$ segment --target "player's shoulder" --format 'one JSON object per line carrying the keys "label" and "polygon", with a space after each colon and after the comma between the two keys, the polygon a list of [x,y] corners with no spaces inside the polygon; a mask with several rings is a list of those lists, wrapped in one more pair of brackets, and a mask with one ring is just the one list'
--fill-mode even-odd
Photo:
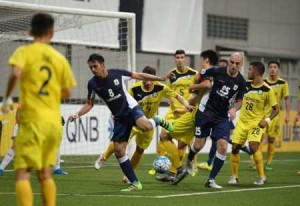
{"label": "player's shoulder", "polygon": [[142,86],[142,81],[139,81],[135,83],[130,87],[130,89],[141,88]]}
{"label": "player's shoulder", "polygon": [[264,81],[262,87],[261,85],[261,90],[264,92],[268,92],[273,89],[269,86],[271,85],[269,85],[265,82]]}
{"label": "player's shoulder", "polygon": [[280,84],[288,84],[288,82],[284,79],[280,77],[279,77],[277,81],[279,85]]}
{"label": "player's shoulder", "polygon": [[192,75],[196,75],[197,74],[197,70],[188,66],[187,65],[187,70],[188,74]]}
{"label": "player's shoulder", "polygon": [[165,89],[166,88],[167,88],[169,87],[164,84],[160,82],[156,81],[152,82],[154,83],[154,90],[153,88],[154,92],[158,92]]}

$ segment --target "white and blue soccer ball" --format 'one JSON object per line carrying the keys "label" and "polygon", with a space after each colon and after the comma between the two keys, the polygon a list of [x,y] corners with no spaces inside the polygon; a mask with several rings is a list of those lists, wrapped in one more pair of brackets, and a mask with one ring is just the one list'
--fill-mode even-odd
{"label": "white and blue soccer ball", "polygon": [[153,167],[157,173],[161,173],[162,174],[168,172],[171,166],[171,163],[168,157],[164,156],[160,156],[156,158],[155,159],[153,162]]}

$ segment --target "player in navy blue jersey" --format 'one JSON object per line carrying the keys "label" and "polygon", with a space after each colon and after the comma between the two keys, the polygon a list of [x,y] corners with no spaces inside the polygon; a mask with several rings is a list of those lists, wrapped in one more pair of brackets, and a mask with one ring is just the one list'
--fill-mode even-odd
{"label": "player in navy blue jersey", "polygon": [[[191,146],[187,161],[187,172],[192,175],[193,171],[193,164],[194,156],[204,147],[206,139],[209,135],[217,144],[217,151],[209,177],[205,185],[206,187],[217,188],[223,188],[216,184],[214,179],[221,169],[226,158],[227,146],[230,134],[230,120],[235,119],[235,112],[240,108],[245,89],[245,80],[239,71],[243,63],[243,56],[239,53],[233,53],[230,57],[229,67],[213,67],[206,70],[202,70],[200,74],[202,80],[211,77],[213,78],[213,84],[212,88],[202,99],[195,117],[196,126],[195,129],[195,141]],[[235,99],[235,103],[233,107],[230,107],[230,103],[234,97]],[[230,117],[228,119],[228,112]]]}
{"label": "player in navy blue jersey", "polygon": [[159,125],[168,130],[169,131],[173,131],[173,124],[166,122],[162,117],[155,117],[147,119],[137,102],[127,91],[125,81],[131,79],[157,81],[164,81],[165,77],[161,78],[156,76],[144,73],[138,73],[132,72],[122,69],[107,69],[105,65],[103,56],[96,54],[91,54],[87,62],[90,69],[94,75],[89,81],[87,86],[88,90],[87,102],[80,110],[80,111],[70,117],[72,121],[85,114],[92,109],[94,99],[96,94],[106,103],[111,112],[114,117],[114,133],[111,140],[114,142],[114,152],[117,159],[124,174],[130,182],[129,187],[120,191],[127,191],[142,190],[142,185],[134,173],[131,163],[126,153],[126,147],[133,126],[136,126],[144,132],[152,129]]}

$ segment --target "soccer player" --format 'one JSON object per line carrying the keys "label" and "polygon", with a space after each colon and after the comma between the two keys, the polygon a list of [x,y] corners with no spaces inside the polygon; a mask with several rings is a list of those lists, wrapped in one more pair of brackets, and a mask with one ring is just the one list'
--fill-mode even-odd
{"label": "soccer player", "polygon": [[[240,115],[237,122],[237,125],[233,133],[231,159],[230,157],[232,175],[228,183],[231,184],[238,184],[238,170],[240,159],[239,151],[244,143],[248,140],[250,149],[251,149],[256,166],[258,174],[257,178],[254,182],[255,185],[262,185],[266,183],[267,179],[264,173],[262,153],[258,148],[261,141],[262,135],[264,132],[264,128],[273,121],[279,110],[274,92],[268,84],[264,82],[262,77],[264,73],[265,69],[264,65],[260,62],[251,62],[248,71],[248,78],[253,81],[247,83],[247,87],[246,92],[244,96],[241,110]],[[269,107],[273,109],[269,116],[265,119],[265,109]]]}
{"label": "soccer player", "polygon": [[174,130],[172,124],[167,122],[162,117],[155,117],[148,119],[144,114],[144,113],[138,105],[137,101],[127,92],[124,81],[132,79],[156,81],[164,81],[167,77],[159,77],[144,73],[137,73],[119,69],[108,69],[106,68],[103,56],[96,54],[91,54],[89,57],[87,62],[91,71],[95,75],[89,81],[87,86],[88,90],[87,102],[78,112],[71,116],[71,121],[72,121],[92,110],[94,99],[96,94],[102,99],[104,100],[114,117],[114,133],[112,139],[114,146],[114,153],[124,174],[131,183],[127,189],[120,190],[124,192],[138,190],[142,190],[142,185],[136,176],[131,163],[126,153],[126,146],[133,126],[136,126],[144,132],[150,131],[159,125],[170,131]]}
{"label": "soccer player", "polygon": [[[189,86],[194,83],[197,71],[187,66],[186,65],[186,55],[184,50],[176,50],[174,56],[176,67],[169,71],[170,77],[167,81],[167,86],[168,86],[177,93],[184,97],[185,101],[192,97],[192,93],[189,93]],[[177,173],[178,169],[182,167],[182,161],[184,158],[186,151],[186,146],[190,144],[190,141],[193,137],[193,135],[189,136],[184,135],[178,140],[178,144],[177,148],[171,138],[167,139],[168,135],[166,131],[162,129],[160,136],[160,140],[157,149],[157,155],[161,156],[165,155],[166,150],[172,164],[170,170],[173,174]],[[182,114],[186,112],[185,108],[178,101],[174,101],[169,107],[165,117],[169,122],[175,122]],[[157,180],[168,181],[168,177],[165,175],[158,175],[156,178]],[[175,112],[183,109],[184,112]],[[179,169],[180,171],[183,169]],[[151,174],[151,170],[149,173]]]}
{"label": "soccer player", "polygon": [[[211,80],[209,79],[202,80],[201,84],[199,79],[199,72],[195,80],[195,84],[190,85],[189,90],[193,92],[193,96],[189,100],[190,104],[195,105],[195,109],[191,112],[186,111],[183,115],[174,121],[174,130],[168,133],[168,136],[164,137],[166,139],[162,139],[162,141],[167,140],[172,138],[177,140],[184,136],[190,137],[190,139],[186,139],[186,144],[190,144],[194,140],[195,120],[195,115],[201,99],[207,90],[211,88]],[[216,52],[212,50],[206,50],[200,53],[200,58],[201,56],[200,65],[201,71],[210,68],[214,65],[216,65],[218,60],[218,56]],[[177,176],[171,171],[161,176],[161,181],[168,181],[175,185],[179,183],[185,177],[186,173],[185,175]],[[158,179],[159,175],[157,178]]]}
{"label": "soccer player", "polygon": [[[296,115],[294,121],[294,125],[296,125],[300,118],[300,86],[299,84],[298,97],[298,107]],[[300,175],[300,170],[296,173],[299,175]]]}
{"label": "soccer player", "polygon": [[[284,98],[285,106],[285,118],[284,120],[286,124],[288,124],[290,116],[290,108],[289,87],[287,81],[279,77],[280,65],[280,63],[276,61],[269,61],[268,64],[269,76],[263,80],[274,90],[279,108],[281,107],[282,98],[283,100]],[[268,141],[267,158],[265,166],[265,170],[272,170],[271,164],[272,162],[275,150],[275,139],[281,136],[280,115],[281,114],[279,114],[268,125],[266,129],[266,133],[268,137]],[[266,112],[267,116],[271,113],[272,110],[270,107],[266,108]]]}
{"label": "soccer player", "polygon": [[[174,101],[176,99],[188,109],[186,110],[191,110],[194,108],[188,104],[183,98],[183,97],[176,93],[167,86],[159,82],[155,81],[151,81],[143,80],[145,81],[140,81],[131,86],[129,90],[129,94],[134,97],[137,102],[144,112],[146,117],[149,118],[155,116],[161,101],[163,97]],[[131,160],[132,165],[134,169],[136,169],[144,153],[144,150],[148,148],[152,140],[154,130],[143,132],[136,127],[134,126],[129,139],[136,135],[136,148]],[[102,153],[95,163],[95,168],[100,169],[103,164],[109,157],[113,152],[113,143],[111,143],[103,154]],[[156,75],[156,69],[150,66],[146,66],[143,70],[143,73],[154,75]]]}
{"label": "soccer player", "polygon": [[[205,145],[206,139],[209,136],[217,142],[217,152],[213,163],[213,167],[205,184],[206,187],[217,188],[223,188],[215,183],[215,178],[221,169],[226,159],[227,144],[229,140],[230,132],[230,120],[232,120],[235,118],[237,109],[240,107],[245,88],[245,80],[239,71],[243,63],[243,56],[239,53],[233,53],[230,57],[230,62],[228,67],[226,68],[213,67],[209,69],[201,71],[200,76],[203,79],[210,77],[213,77],[213,85],[211,91],[201,99],[201,102],[198,110],[196,114],[195,140],[188,155],[187,164],[187,171],[189,174],[193,174],[193,163],[194,157],[203,147]],[[232,98],[235,98],[235,103],[233,107],[229,108]],[[228,112],[230,116],[228,120]]]}
{"label": "soccer player", "polygon": [[76,85],[70,66],[65,57],[56,50],[49,44],[54,32],[54,19],[51,15],[44,13],[38,13],[33,16],[31,22],[30,35],[33,36],[33,43],[23,46],[18,47],[9,59],[9,63],[12,67],[12,71],[10,75],[4,101],[1,109],[5,113],[9,112],[9,107],[12,102],[11,96],[19,80],[19,95],[21,107],[18,118],[19,127],[19,131],[15,141],[15,156],[14,167],[16,171],[16,186],[17,204],[21,206],[29,206],[33,205],[33,195],[30,182],[30,174],[33,169],[36,170],[41,189],[43,205],[52,206],[56,205],[56,186],[52,176],[52,171],[51,167],[55,164],[57,154],[62,136],[60,108],[60,103],[62,98],[70,97],[72,88]]}

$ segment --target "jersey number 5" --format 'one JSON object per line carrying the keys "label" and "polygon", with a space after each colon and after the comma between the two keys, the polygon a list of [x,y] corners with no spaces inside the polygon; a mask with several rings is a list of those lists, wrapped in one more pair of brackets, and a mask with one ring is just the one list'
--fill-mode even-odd
{"label": "jersey number 5", "polygon": [[45,71],[47,73],[47,77],[45,81],[43,83],[39,91],[39,94],[43,96],[48,96],[49,94],[49,92],[45,90],[45,88],[49,82],[51,78],[52,74],[50,69],[46,66],[42,66],[40,69],[40,73],[41,72]]}

